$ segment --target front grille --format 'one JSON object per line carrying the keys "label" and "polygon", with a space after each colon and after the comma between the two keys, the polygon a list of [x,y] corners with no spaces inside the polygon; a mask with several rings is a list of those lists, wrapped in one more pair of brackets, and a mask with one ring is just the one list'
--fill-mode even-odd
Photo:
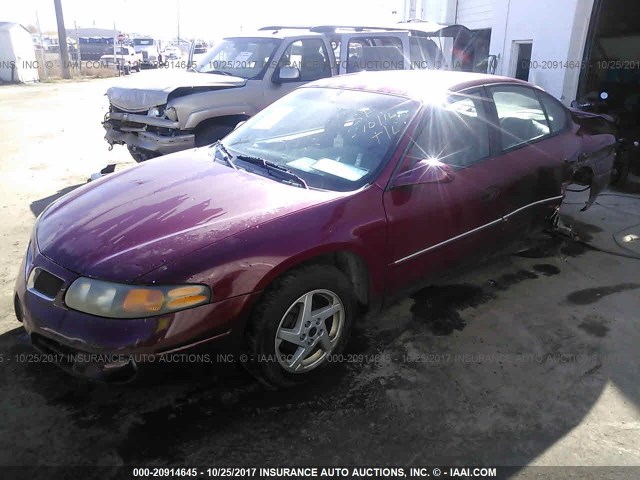
{"label": "front grille", "polygon": [[64,284],[64,281],[58,277],[40,268],[35,268],[31,274],[28,284],[28,289],[49,299],[54,299]]}
{"label": "front grille", "polygon": [[110,106],[111,112],[118,113],[126,113],[143,115],[147,115],[148,111],[149,110],[133,111],[129,111],[121,109],[111,104]]}

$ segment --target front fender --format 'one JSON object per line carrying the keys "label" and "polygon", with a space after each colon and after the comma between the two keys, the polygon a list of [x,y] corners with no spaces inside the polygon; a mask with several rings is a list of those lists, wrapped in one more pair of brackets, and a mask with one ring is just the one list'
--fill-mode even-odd
{"label": "front fender", "polygon": [[202,282],[211,285],[215,301],[263,290],[277,278],[294,267],[326,254],[341,251],[351,252],[362,260],[368,271],[370,298],[377,299],[383,296],[387,259],[385,255],[387,238],[386,219],[382,203],[382,191],[375,185],[365,189],[267,222],[241,232],[186,256],[178,261],[160,268],[138,279],[143,282]]}
{"label": "front fender", "polygon": [[200,123],[208,119],[232,115],[252,116],[259,111],[260,101],[253,101],[251,92],[256,93],[254,89],[244,86],[242,87],[228,88],[185,95],[169,100],[167,106],[176,108],[181,130],[190,130],[196,128]]}

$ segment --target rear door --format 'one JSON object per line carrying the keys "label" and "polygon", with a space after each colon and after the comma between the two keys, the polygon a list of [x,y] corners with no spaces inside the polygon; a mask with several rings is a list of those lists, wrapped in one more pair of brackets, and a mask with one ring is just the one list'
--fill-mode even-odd
{"label": "rear door", "polygon": [[379,32],[354,33],[342,34],[340,42],[339,74],[352,73],[363,71],[398,70],[411,69],[411,64],[409,55],[410,49],[408,32],[397,31],[391,32]]}
{"label": "rear door", "polygon": [[569,120],[548,95],[527,85],[503,84],[487,87],[493,110],[493,141],[504,176],[501,194],[501,212],[507,221],[506,227],[510,235],[522,237],[529,231],[542,227],[563,198],[562,186],[568,165],[577,153],[580,140],[571,132]]}
{"label": "rear door", "polygon": [[[260,108],[267,106],[305,83],[332,76],[332,62],[333,56],[329,52],[324,40],[320,37],[312,38],[299,38],[284,41],[284,48],[279,56],[274,61],[265,75],[264,104]],[[300,77],[296,80],[283,82],[278,80],[279,71],[283,67],[294,67],[298,69]]]}

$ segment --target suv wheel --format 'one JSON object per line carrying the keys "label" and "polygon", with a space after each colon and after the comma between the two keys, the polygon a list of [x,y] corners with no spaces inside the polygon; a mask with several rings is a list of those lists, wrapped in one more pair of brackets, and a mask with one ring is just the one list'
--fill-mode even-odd
{"label": "suv wheel", "polygon": [[350,283],[343,273],[331,265],[311,265],[294,271],[284,276],[265,292],[264,297],[255,308],[247,328],[246,339],[247,355],[244,365],[251,373],[264,383],[273,387],[287,388],[308,381],[331,362],[331,357],[342,352],[348,340],[356,311],[355,297]]}
{"label": "suv wheel", "polygon": [[159,154],[147,150],[139,149],[136,147],[131,146],[127,146],[128,150],[130,154],[136,162],[140,163],[151,159],[159,156]]}

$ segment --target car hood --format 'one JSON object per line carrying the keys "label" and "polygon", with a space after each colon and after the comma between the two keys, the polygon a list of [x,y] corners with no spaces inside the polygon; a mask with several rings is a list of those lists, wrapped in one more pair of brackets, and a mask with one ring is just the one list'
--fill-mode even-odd
{"label": "car hood", "polygon": [[133,112],[147,110],[152,107],[166,104],[170,98],[205,91],[241,87],[246,84],[246,79],[232,76],[182,71],[184,72],[175,72],[166,76],[159,77],[152,82],[145,78],[135,81],[130,84],[127,82],[126,86],[115,86],[108,89],[106,94],[111,104],[122,110]]}
{"label": "car hood", "polygon": [[68,194],[46,209],[37,223],[37,243],[41,253],[57,264],[81,275],[115,281],[132,282],[140,276],[201,248],[208,246],[247,229],[254,228],[273,219],[331,200],[346,194],[302,189],[213,162],[206,147],[159,158],[88,184]]}

